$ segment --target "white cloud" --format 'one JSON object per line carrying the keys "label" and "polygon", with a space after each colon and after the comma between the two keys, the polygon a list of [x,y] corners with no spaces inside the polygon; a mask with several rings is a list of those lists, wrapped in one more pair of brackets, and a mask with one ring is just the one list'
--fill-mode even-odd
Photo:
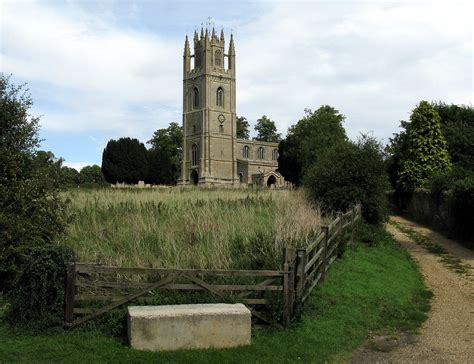
{"label": "white cloud", "polygon": [[[260,4],[261,14],[249,13],[249,19],[219,19],[221,23],[234,26],[237,54],[237,113],[254,121],[264,113],[276,121],[282,133],[302,116],[304,108],[316,108],[323,104],[333,105],[346,115],[349,134],[354,137],[358,132],[374,131],[376,136],[386,138],[396,130],[400,119],[406,119],[411,109],[422,99],[473,104],[472,6],[468,3],[439,2],[399,3],[371,2],[281,2]],[[102,132],[104,139],[97,142],[103,146],[106,137],[133,136],[145,141],[155,129],[181,119],[182,58],[183,34],[161,34],[119,26],[108,11],[94,13],[71,3],[56,8],[53,3],[28,3],[3,3],[1,68],[5,71],[26,80],[41,93],[38,112],[45,115],[41,123],[46,130],[80,132],[95,130]]]}
{"label": "white cloud", "polygon": [[92,165],[95,163],[91,162],[72,162],[64,161],[63,164],[63,166],[65,166],[76,169],[78,171],[80,171],[83,167]]}

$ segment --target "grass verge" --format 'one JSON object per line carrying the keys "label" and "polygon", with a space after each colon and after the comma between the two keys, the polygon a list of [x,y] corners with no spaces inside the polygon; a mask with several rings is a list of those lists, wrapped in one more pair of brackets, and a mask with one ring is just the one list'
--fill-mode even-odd
{"label": "grass verge", "polygon": [[396,332],[402,330],[415,330],[425,320],[429,305],[430,294],[426,288],[414,262],[386,233],[379,232],[367,234],[362,230],[361,240],[367,241],[367,235],[377,240],[370,245],[357,243],[348,249],[343,258],[337,261],[329,272],[323,285],[312,294],[301,318],[287,329],[253,327],[251,346],[224,350],[195,350],[161,353],[139,352],[126,347],[121,339],[110,337],[96,331],[80,331],[48,333],[35,336],[14,331],[0,320],[0,362],[113,362],[236,363],[340,362],[349,358],[353,350],[363,343],[370,333],[379,330]]}

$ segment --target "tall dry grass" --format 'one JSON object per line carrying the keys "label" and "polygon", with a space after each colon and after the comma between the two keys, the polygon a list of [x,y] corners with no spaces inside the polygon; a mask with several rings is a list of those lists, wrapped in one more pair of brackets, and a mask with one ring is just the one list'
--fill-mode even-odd
{"label": "tall dry grass", "polygon": [[69,191],[68,196],[72,202],[73,219],[65,238],[65,243],[75,249],[79,261],[98,262],[109,265],[196,268],[244,269],[279,268],[284,246],[304,246],[318,233],[321,223],[320,211],[308,203],[303,191],[238,190],[232,189],[187,189],[172,188],[160,190],[112,189]]}

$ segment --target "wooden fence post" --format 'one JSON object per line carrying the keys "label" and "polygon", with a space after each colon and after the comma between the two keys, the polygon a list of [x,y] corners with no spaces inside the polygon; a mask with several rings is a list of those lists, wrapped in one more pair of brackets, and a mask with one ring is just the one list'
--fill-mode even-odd
{"label": "wooden fence post", "polygon": [[296,287],[296,295],[295,299],[296,313],[297,315],[301,311],[303,300],[305,285],[305,281],[306,279],[304,269],[305,271],[306,259],[306,249],[297,249],[296,274],[297,278]]}
{"label": "wooden fence post", "polygon": [[324,281],[328,262],[327,257],[328,244],[329,236],[329,227],[327,226],[323,226],[322,225],[321,230],[324,234],[323,243],[322,260],[322,264],[321,281]]}
{"label": "wooden fence post", "polygon": [[65,325],[67,326],[73,323],[75,292],[75,281],[76,271],[75,273],[76,268],[74,262],[69,262],[67,268],[66,284],[65,301]]}
{"label": "wooden fence post", "polygon": [[283,270],[285,273],[283,281],[283,315],[282,320],[284,325],[288,326],[290,322],[294,312],[294,306],[295,294],[294,290],[295,282],[295,266],[294,262],[295,258],[295,249],[286,247],[284,249]]}

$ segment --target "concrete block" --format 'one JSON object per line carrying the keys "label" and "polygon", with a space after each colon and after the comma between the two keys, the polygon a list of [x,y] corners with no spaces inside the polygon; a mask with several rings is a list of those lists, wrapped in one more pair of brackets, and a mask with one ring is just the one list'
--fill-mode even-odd
{"label": "concrete block", "polygon": [[242,304],[187,304],[183,305],[143,306],[128,306],[128,334],[131,347],[139,350],[158,351],[203,348],[223,348],[249,345],[251,341],[251,312]]}

